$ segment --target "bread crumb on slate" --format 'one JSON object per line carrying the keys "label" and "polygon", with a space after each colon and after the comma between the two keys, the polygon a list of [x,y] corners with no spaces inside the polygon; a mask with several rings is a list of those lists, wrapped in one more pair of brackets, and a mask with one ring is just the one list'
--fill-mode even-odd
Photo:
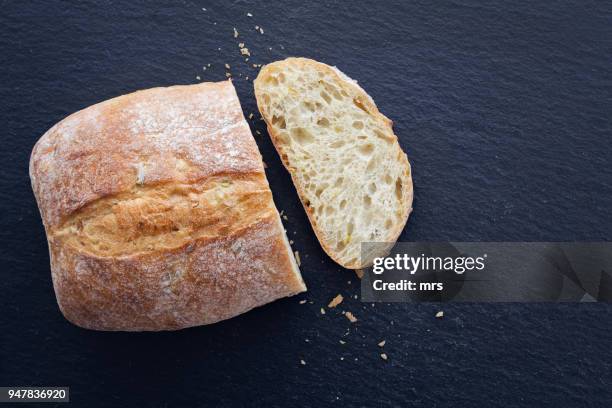
{"label": "bread crumb on slate", "polygon": [[359,320],[350,312],[345,312],[345,315],[350,322],[353,323],[357,322]]}
{"label": "bread crumb on slate", "polygon": [[335,297],[334,297],[328,305],[329,308],[334,308],[342,302],[344,298],[343,297],[341,294],[339,294]]}
{"label": "bread crumb on slate", "polygon": [[253,113],[250,113],[248,116],[249,119],[252,119],[254,115]]}
{"label": "bread crumb on slate", "polygon": [[296,260],[298,266],[301,266],[301,261],[299,253],[299,251],[296,251],[294,252]]}
{"label": "bread crumb on slate", "polygon": [[252,17],[253,16],[249,11],[246,15],[249,17]]}
{"label": "bread crumb on slate", "polygon": [[301,365],[306,365],[306,364],[305,360],[301,359],[300,362]]}
{"label": "bread crumb on slate", "polygon": [[438,311],[435,316],[436,318],[440,318],[444,317],[444,312],[442,311]]}
{"label": "bread crumb on slate", "polygon": [[387,361],[388,359],[388,357],[386,353],[381,353],[380,356],[383,360]]}
{"label": "bread crumb on slate", "polygon": [[299,304],[303,304],[307,303],[307,300],[303,299],[305,300],[301,300],[300,299]]}
{"label": "bread crumb on slate", "polygon": [[225,74],[227,78],[230,78],[231,77],[231,73],[227,72],[225,73],[227,74]]}
{"label": "bread crumb on slate", "polygon": [[293,245],[294,243],[294,241],[293,240],[289,240],[290,245]]}
{"label": "bread crumb on slate", "polygon": [[343,345],[347,343],[346,342],[342,340],[339,340],[339,343]]}
{"label": "bread crumb on slate", "polygon": [[240,35],[239,34],[235,27],[234,26],[233,31],[234,38],[236,38]]}
{"label": "bread crumb on slate", "polygon": [[321,308],[320,311],[321,314],[323,315],[327,314],[326,313],[324,308]]}
{"label": "bread crumb on slate", "polygon": [[285,215],[283,215],[282,218],[287,221],[288,221],[288,217]]}
{"label": "bread crumb on slate", "polygon": [[196,76],[196,77],[197,80],[201,80],[201,77],[200,76]]}
{"label": "bread crumb on slate", "polygon": [[229,70],[231,68],[229,64],[226,63],[224,66],[225,66],[225,68]]}
{"label": "bread crumb on slate", "polygon": [[260,27],[259,30],[260,34],[264,35],[262,34],[264,34],[264,31],[262,27]]}
{"label": "bread crumb on slate", "polygon": [[383,339],[382,341],[378,343],[379,348],[380,347],[384,347],[384,346],[386,343],[385,339],[384,341]]}

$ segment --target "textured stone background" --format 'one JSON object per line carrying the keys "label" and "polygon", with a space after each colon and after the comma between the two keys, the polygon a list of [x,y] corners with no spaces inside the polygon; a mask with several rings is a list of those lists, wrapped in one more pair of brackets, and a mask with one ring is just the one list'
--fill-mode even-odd
{"label": "textured stone background", "polygon": [[[416,201],[402,240],[507,241],[612,240],[612,6],[610,2],[520,1],[514,2],[447,1],[193,2],[98,1],[68,2],[2,2],[0,18],[0,116],[3,123],[0,189],[0,257],[2,264],[2,295],[0,299],[0,385],[69,385],[73,407],[118,406],[144,407],[257,405],[262,406],[412,406],[612,406],[612,308],[606,304],[400,304],[371,306],[351,297],[360,292],[354,273],[339,269],[320,249],[291,183],[259,120],[252,123],[264,159],[277,206],[287,214],[286,228],[301,255],[303,275],[310,289],[305,295],[279,301],[224,323],[172,333],[96,333],[71,326],[59,313],[52,290],[44,232],[30,188],[27,170],[30,151],[38,137],[66,115],[102,100],[142,88],[225,78],[224,63],[230,64],[245,114],[256,111],[251,82],[257,71],[241,59],[237,42],[245,42],[252,55],[250,63],[264,63],[289,56],[307,56],[335,65],[360,82],[395,125],[395,130],[413,165]],[[321,316],[319,309],[339,292],[348,298],[338,309]],[[385,338],[389,361],[382,361],[377,343]],[[352,325],[339,311],[352,311],[360,321]],[[433,317],[440,308],[446,313],[443,319]],[[241,35],[233,39],[233,26]]]}

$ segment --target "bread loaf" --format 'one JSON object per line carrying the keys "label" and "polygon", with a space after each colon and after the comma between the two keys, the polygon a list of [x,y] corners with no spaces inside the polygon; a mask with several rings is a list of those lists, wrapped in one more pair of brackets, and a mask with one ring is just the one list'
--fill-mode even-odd
{"label": "bread loaf", "polygon": [[[394,244],[404,227],[412,208],[413,192],[410,164],[392,129],[392,122],[379,112],[374,102],[362,88],[336,68],[306,58],[291,58],[263,66],[254,84],[258,107],[267,125],[270,136],[284,164],[290,173],[314,230],[323,248],[331,258],[346,268],[359,269],[370,265],[374,257],[385,255],[388,248]],[[377,242],[387,244],[374,246],[375,250],[363,254],[360,245],[365,242]]]}
{"label": "bread loaf", "polygon": [[76,325],[96,330],[171,330],[212,323],[235,316],[257,306],[304,291],[305,287],[287,240],[266,179],[260,154],[246,122],[231,81],[145,90],[108,100],[71,115],[51,128],[34,146],[30,163],[30,177],[48,238],[53,282],[59,306],[65,317]]}

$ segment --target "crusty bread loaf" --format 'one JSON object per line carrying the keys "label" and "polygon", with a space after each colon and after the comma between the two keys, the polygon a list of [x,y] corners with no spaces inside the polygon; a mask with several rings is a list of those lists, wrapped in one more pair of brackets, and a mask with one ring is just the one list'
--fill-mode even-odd
{"label": "crusty bread loaf", "polygon": [[270,136],[284,164],[290,173],[315,232],[322,246],[331,258],[344,267],[355,269],[370,266],[373,257],[385,255],[381,252],[360,253],[361,242],[384,242],[390,244],[374,246],[385,251],[396,241],[404,226],[412,209],[413,191],[410,165],[392,130],[392,122],[379,112],[373,101],[357,83],[333,67],[306,58],[290,58],[264,66],[255,81],[255,93],[259,109],[267,125]]}
{"label": "crusty bread loaf", "polygon": [[260,154],[244,117],[232,83],[228,81],[145,90],[109,100],[71,115],[50,129],[35,145],[30,162],[30,176],[48,238],[54,287],[60,308],[67,319],[82,327],[101,330],[170,330],[211,323],[229,318],[276,299],[304,291],[305,287],[287,240],[266,179]]}

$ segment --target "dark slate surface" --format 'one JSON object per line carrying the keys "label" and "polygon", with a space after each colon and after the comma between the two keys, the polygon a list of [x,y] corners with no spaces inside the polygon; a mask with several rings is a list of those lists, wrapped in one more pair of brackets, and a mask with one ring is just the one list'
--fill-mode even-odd
{"label": "dark slate surface", "polygon": [[[73,406],[151,407],[256,405],[261,406],[491,406],[612,407],[612,308],[605,304],[368,305],[351,298],[341,308],[353,311],[360,321],[352,326],[337,310],[320,316],[319,309],[338,293],[350,297],[359,293],[354,273],[338,268],[325,256],[314,237],[290,181],[259,121],[252,126],[264,133],[256,139],[269,166],[267,172],[276,203],[288,215],[287,228],[303,259],[302,271],[310,290],[306,295],[276,302],[221,324],[170,333],[101,333],[78,329],[63,319],[54,301],[44,232],[28,181],[28,156],[37,138],[64,116],[96,102],[138,89],[159,86],[225,78],[223,64],[230,63],[245,113],[256,111],[251,81],[257,72],[242,61],[231,28],[236,27],[253,56],[250,62],[263,63],[289,56],[307,56],[338,66],[369,90],[383,112],[395,121],[395,129],[413,164],[416,193],[415,209],[402,240],[610,240],[612,236],[612,4],[604,1],[565,2],[555,1],[482,2],[474,0],[399,2],[296,2],[130,2],[92,1],[71,3],[3,1],[0,8],[2,163],[0,220],[2,275],[0,322],[0,385],[70,385]],[[382,361],[376,344],[384,338],[389,361]],[[261,25],[266,33],[258,35],[253,26]],[[445,319],[433,318],[442,307]]]}

